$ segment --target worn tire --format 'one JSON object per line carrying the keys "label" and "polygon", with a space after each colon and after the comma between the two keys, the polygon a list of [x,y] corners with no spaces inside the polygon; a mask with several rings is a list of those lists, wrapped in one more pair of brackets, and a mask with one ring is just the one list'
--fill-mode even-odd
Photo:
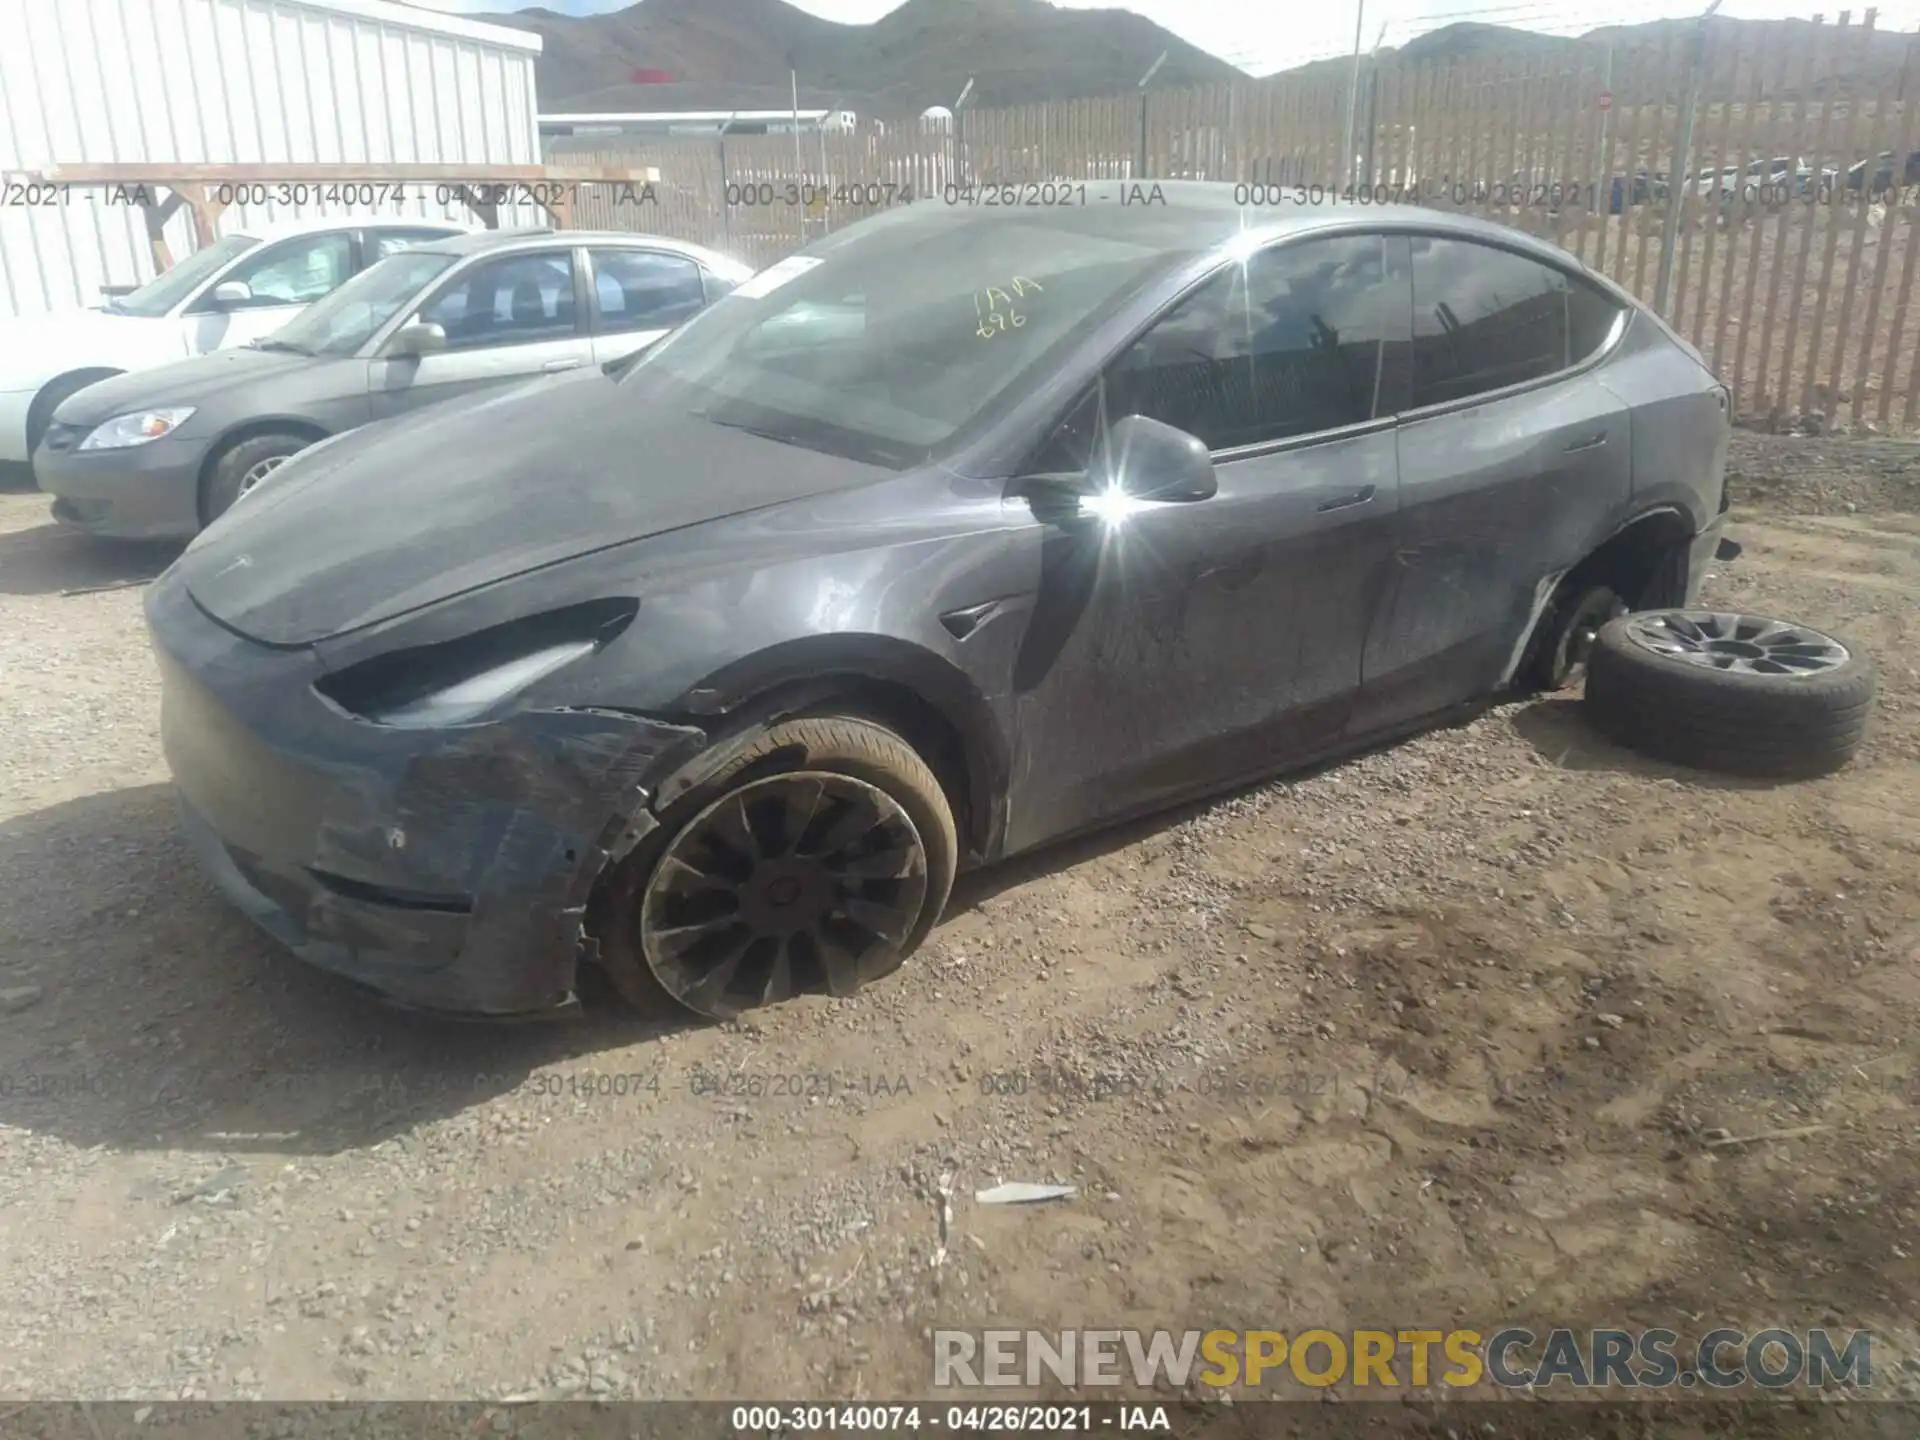
{"label": "worn tire", "polygon": [[1600,631],[1590,656],[1584,706],[1595,727],[1615,741],[1654,757],[1695,768],[1757,777],[1804,778],[1829,773],[1845,765],[1860,746],[1877,688],[1875,664],[1855,646],[1841,639],[1848,657],[1833,668],[1806,674],[1763,674],[1710,668],[1649,650],[1630,637],[1630,626],[1663,615],[1702,616],[1713,611],[1647,611],[1615,619]]}
{"label": "worn tire", "polygon": [[247,474],[263,461],[287,458],[314,443],[310,437],[287,431],[270,431],[247,437],[227,446],[216,455],[202,482],[200,501],[200,519],[203,526],[213,522],[238,500]]}
{"label": "worn tire", "polygon": [[939,778],[915,749],[897,733],[874,721],[846,714],[819,714],[783,719],[752,733],[719,770],[685,788],[682,776],[668,776],[658,792],[675,796],[658,817],[660,824],[610,876],[596,925],[601,965],[613,987],[628,1004],[646,1014],[690,1013],[656,978],[639,939],[642,898],[654,869],[683,828],[721,797],[752,782],[795,771],[829,771],[848,775],[881,789],[905,811],[917,830],[925,856],[927,883],[920,913],[884,974],[893,972],[918,947],[944,911],[958,865],[959,845],[953,811]]}

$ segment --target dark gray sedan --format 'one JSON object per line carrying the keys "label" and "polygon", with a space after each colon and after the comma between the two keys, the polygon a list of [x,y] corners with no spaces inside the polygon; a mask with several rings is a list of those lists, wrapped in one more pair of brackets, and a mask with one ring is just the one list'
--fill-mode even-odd
{"label": "dark gray sedan", "polygon": [[59,406],[33,460],[39,486],[54,496],[53,515],[61,523],[102,536],[145,539],[189,538],[291,455],[326,437],[444,399],[629,356],[749,277],[752,268],[702,247],[660,237],[594,232],[517,231],[468,234],[418,246],[383,259],[255,344],[108,379],[75,393]]}
{"label": "dark gray sedan", "polygon": [[[1696,354],[1651,313],[1556,247],[1486,223],[1414,209],[1245,209],[1228,186],[1086,184],[1046,209],[917,203],[860,222],[757,275],[635,360],[370,427],[294,458],[202,537],[146,593],[162,681],[164,742],[194,846],[229,897],[300,955],[409,1005],[494,1014],[572,1008],[578,966],[597,963],[626,995],[722,1016],[812,989],[848,994],[900,964],[937,921],[959,869],[1392,736],[1509,687],[1558,686],[1615,609],[1686,602],[1719,544],[1729,396]],[[1819,659],[1807,637],[1735,626],[1690,643],[1708,662],[1778,670]]]}

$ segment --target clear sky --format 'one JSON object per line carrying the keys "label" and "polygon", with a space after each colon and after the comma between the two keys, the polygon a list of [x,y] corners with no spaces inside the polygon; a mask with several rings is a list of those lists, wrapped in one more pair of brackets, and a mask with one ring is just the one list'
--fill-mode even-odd
{"label": "clear sky", "polygon": [[[1259,74],[1352,50],[1357,14],[1352,0],[1130,0],[1122,7],[1140,13],[1188,41]],[[1624,24],[1699,13],[1705,2],[1663,0],[1360,0],[1365,12],[1359,18],[1365,46],[1384,36],[1384,44],[1399,45],[1419,34],[1461,19],[1505,24],[1546,33],[1575,35],[1608,24]],[[1834,20],[1841,7],[1823,8],[1819,0],[1723,0],[1719,14],[1748,19],[1808,18],[1821,12]],[[800,8],[829,19],[852,23],[869,22],[895,8],[901,0],[790,0]],[[1920,30],[1920,0],[1882,0],[1876,22],[1879,30]],[[545,0],[547,8],[572,14],[600,13],[625,8],[627,0]],[[414,0],[446,11],[469,12],[523,8],[508,0]],[[1112,0],[1054,0],[1071,8],[1104,8]],[[1852,19],[1862,20],[1866,6],[1855,5]]]}

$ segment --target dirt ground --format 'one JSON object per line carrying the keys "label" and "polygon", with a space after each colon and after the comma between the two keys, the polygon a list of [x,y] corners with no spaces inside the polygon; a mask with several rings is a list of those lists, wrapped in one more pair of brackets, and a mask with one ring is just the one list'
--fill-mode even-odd
{"label": "dirt ground", "polygon": [[[37,495],[0,494],[0,1336],[0,1398],[897,1397],[931,1394],[931,1327],[1576,1326],[1871,1328],[1878,1393],[1914,1393],[1920,1206],[1920,659],[1920,445],[1738,436],[1733,469],[1742,557],[1713,576],[1712,599],[1834,628],[1880,658],[1878,723],[1852,769],[1816,784],[1766,785],[1668,769],[1597,740],[1568,696],[1500,707],[1466,725],[968,880],[928,948],[896,978],[852,1002],[806,999],[729,1026],[664,1029],[630,1020],[596,992],[580,1023],[507,1028],[441,1025],[390,1013],[286,958],[213,894],[179,842],[156,740],[156,688],[133,586],[167,558],[56,534]],[[986,1208],[971,1193],[1000,1179],[1077,1183],[1077,1198],[1051,1206]],[[958,1192],[945,1261],[935,1264],[942,1173]]]}

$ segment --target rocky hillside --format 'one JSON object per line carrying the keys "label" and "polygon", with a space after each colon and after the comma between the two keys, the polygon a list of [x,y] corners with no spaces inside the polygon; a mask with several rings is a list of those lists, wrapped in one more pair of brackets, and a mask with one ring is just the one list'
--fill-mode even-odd
{"label": "rocky hillside", "polygon": [[[873,114],[916,113],[930,105],[953,103],[971,76],[976,81],[970,104],[996,106],[1108,94],[1131,89],[1164,50],[1168,55],[1155,83],[1191,85],[1234,79],[1242,72],[1127,10],[1065,10],[1038,0],[909,0],[873,24],[845,25],[821,19],[778,0],[645,0],[601,17],[573,18],[542,9],[473,17],[540,33],[545,47],[536,69],[542,110],[759,108],[789,104],[789,70],[799,70],[803,107],[841,106]],[[631,83],[640,70],[672,75],[672,85]]]}
{"label": "rocky hillside", "polygon": [[[845,25],[821,19],[780,0],[644,0],[612,13],[577,18],[540,8],[476,17],[541,34],[545,47],[536,72],[544,111],[688,110],[785,108],[791,101],[789,70],[799,71],[802,108],[848,108],[869,115],[902,115],[954,100],[972,77],[976,107],[1020,104],[1129,92],[1163,50],[1168,58],[1154,79],[1158,89],[1241,79],[1241,71],[1128,10],[1062,9],[1041,0],[909,0],[871,25]],[[1843,78],[1849,85],[1897,84],[1913,35],[1805,22],[1716,19],[1710,21],[1709,100],[1750,94],[1754,54],[1807,56],[1813,60],[1810,94],[1817,96]],[[1577,41],[1474,21],[1447,25],[1380,52],[1382,61],[1417,64],[1590,55],[1593,43],[1610,43],[1622,68],[1619,103],[1651,100],[1647,51],[1673,41],[1669,98],[1677,98],[1680,56],[1691,20],[1597,29]],[[1804,84],[1798,58],[1782,80],[1770,62],[1763,77],[1767,93],[1796,97]],[[1293,73],[1350,72],[1349,59],[1317,61]],[[634,83],[640,71],[672,83]]]}

